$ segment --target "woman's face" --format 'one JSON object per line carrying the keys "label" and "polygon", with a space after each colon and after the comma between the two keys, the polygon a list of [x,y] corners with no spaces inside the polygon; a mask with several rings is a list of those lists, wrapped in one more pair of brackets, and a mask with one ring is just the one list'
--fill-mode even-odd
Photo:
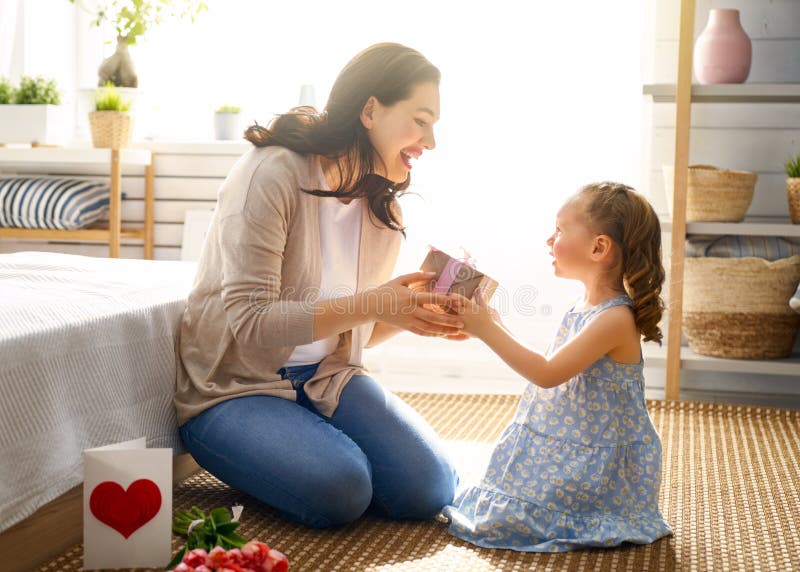
{"label": "woman's face", "polygon": [[375,167],[376,173],[396,183],[401,183],[406,180],[415,160],[419,159],[424,150],[432,150],[435,146],[433,124],[439,120],[439,91],[438,84],[431,82],[415,84],[409,99],[400,101],[390,106],[385,106],[372,96],[365,105],[361,115],[362,123],[367,130],[370,140],[376,152]]}

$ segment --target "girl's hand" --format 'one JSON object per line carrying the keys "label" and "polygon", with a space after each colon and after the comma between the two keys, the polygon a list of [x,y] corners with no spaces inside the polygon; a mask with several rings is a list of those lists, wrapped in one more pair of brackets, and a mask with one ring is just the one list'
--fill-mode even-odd
{"label": "girl's hand", "polygon": [[425,305],[449,308],[453,302],[453,296],[420,291],[420,284],[428,283],[435,279],[435,273],[417,272],[398,277],[384,284],[371,293],[370,306],[375,320],[385,322],[419,335],[426,336],[458,338],[462,333],[463,321],[460,316],[426,308]]}
{"label": "girl's hand", "polygon": [[460,295],[454,295],[453,309],[458,316],[463,320],[464,324],[463,331],[472,336],[481,338],[490,327],[495,324],[503,325],[501,319],[497,311],[489,305],[482,290],[477,289],[474,294],[474,301],[466,298]]}

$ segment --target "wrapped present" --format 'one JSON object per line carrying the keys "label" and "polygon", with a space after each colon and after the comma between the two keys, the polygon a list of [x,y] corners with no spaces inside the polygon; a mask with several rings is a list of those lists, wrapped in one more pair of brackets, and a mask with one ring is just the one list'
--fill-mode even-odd
{"label": "wrapped present", "polygon": [[422,271],[437,273],[438,278],[431,291],[437,293],[457,293],[471,300],[476,289],[480,288],[484,294],[486,300],[490,300],[499,283],[475,268],[475,262],[466,252],[463,258],[457,259],[438,249],[430,246],[430,250],[421,266]]}

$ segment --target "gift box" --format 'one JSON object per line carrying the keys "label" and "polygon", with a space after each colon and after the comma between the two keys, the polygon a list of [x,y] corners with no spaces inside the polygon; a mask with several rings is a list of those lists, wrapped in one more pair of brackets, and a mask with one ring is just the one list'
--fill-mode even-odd
{"label": "gift box", "polygon": [[421,266],[421,270],[427,272],[435,272],[438,276],[436,283],[432,286],[432,291],[436,293],[456,293],[472,300],[476,289],[481,289],[487,302],[491,298],[498,286],[498,282],[475,268],[475,262],[466,252],[463,258],[457,259],[438,249],[431,246],[429,252]]}

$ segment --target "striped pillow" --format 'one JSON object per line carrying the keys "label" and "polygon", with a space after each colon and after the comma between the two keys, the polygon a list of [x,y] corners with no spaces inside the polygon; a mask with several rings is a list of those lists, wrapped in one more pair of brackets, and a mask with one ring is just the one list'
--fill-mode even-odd
{"label": "striped pillow", "polygon": [[60,178],[0,177],[0,226],[5,227],[70,230],[84,228],[103,216],[108,209],[110,192],[108,184],[100,181]]}

